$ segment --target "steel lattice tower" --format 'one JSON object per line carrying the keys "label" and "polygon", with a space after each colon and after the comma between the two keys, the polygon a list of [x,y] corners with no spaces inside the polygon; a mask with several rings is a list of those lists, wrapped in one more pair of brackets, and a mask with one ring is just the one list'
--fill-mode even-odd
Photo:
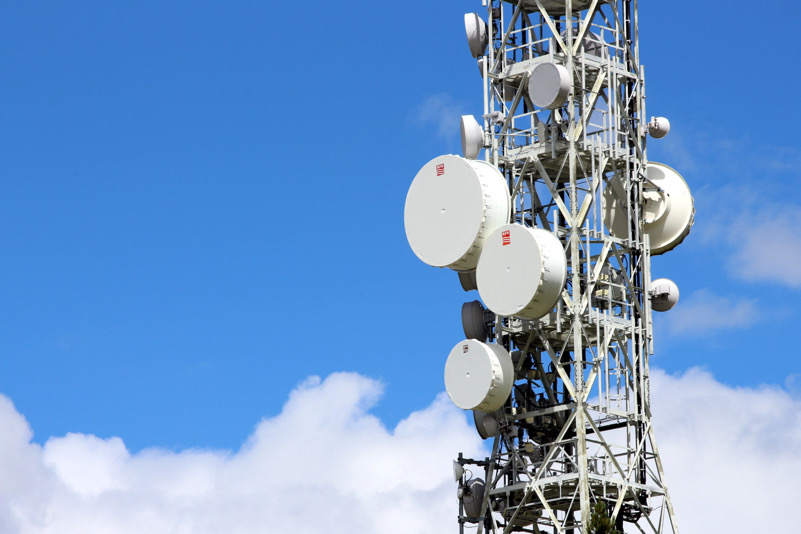
{"label": "steel lattice tower", "polygon": [[[512,222],[553,232],[562,243],[567,261],[567,282],[553,311],[538,319],[496,316],[488,337],[508,350],[515,366],[515,386],[503,407],[490,415],[494,421],[491,456],[481,461],[459,457],[459,464],[486,481],[482,493],[462,477],[460,492],[480,501],[479,516],[471,517],[460,499],[459,531],[476,522],[477,532],[510,532],[587,533],[594,504],[604,502],[619,530],[662,533],[678,532],[651,423],[649,365],[653,337],[649,237],[644,231],[643,214],[651,185],[646,176],[647,165],[644,73],[639,58],[637,0],[484,0],[489,47],[479,62],[484,78],[484,143],[486,159],[502,172],[512,193]],[[538,63],[547,61],[563,65],[572,76],[572,87],[563,104],[554,109],[538,108],[527,93],[529,77]],[[625,225],[613,235],[603,205],[615,202],[627,214]],[[478,426],[483,415],[476,411]]]}

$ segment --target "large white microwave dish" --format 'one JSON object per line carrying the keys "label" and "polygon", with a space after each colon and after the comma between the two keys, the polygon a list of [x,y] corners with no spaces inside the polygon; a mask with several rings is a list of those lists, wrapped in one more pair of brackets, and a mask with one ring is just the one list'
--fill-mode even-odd
{"label": "large white microwave dish", "polygon": [[493,343],[487,344],[474,339],[467,339],[457,344],[451,351],[446,362],[444,375],[446,390],[453,403],[458,407],[467,410],[479,410],[485,412],[492,412],[503,406],[510,394],[514,383],[514,368],[510,354],[503,346]]}
{"label": "large white microwave dish", "polygon": [[517,224],[507,224],[496,229],[485,241],[476,271],[478,291],[485,305],[496,314],[506,316],[519,316],[532,319],[540,318],[551,310],[561,295],[566,279],[566,258],[560,241],[553,233],[537,228],[530,228]]}
{"label": "large white microwave dish", "polygon": [[444,155],[433,159],[423,166],[414,179],[407,195],[404,214],[404,220],[407,239],[416,256],[429,265],[437,267],[448,267],[457,271],[469,271],[475,269],[484,239],[497,228],[509,221],[511,214],[511,199],[506,181],[498,169],[487,162],[467,159],[452,155]]}
{"label": "large white microwave dish", "polygon": [[[688,185],[679,173],[670,167],[661,163],[649,162],[647,168],[647,181],[643,186],[643,200],[641,210],[645,232],[649,237],[652,256],[670,251],[680,244],[689,233],[694,222],[694,202]],[[625,204],[625,190],[620,176],[615,176],[610,181],[603,195],[604,222],[612,235],[619,238],[628,238],[629,220]]]}

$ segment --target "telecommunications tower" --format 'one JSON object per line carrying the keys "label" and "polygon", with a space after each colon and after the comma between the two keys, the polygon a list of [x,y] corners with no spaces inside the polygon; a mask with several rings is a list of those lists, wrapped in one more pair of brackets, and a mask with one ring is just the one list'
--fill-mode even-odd
{"label": "telecommunications tower", "polygon": [[466,339],[456,344],[445,362],[445,387],[454,404],[472,412],[477,432],[492,445],[489,458],[457,458],[453,473],[458,484],[460,532],[473,527],[478,532],[589,533],[602,513],[622,532],[678,532],[652,425],[649,389],[649,358],[652,351],[652,311],[668,311],[678,300],[678,288],[668,279],[651,280],[650,257],[673,250],[688,234],[694,219],[693,199],[683,178],[669,166],[647,161],[646,136],[662,138],[671,127],[665,118],[646,119],[644,73],[640,63],[637,0],[481,0],[486,11],[464,15],[468,45],[483,78],[483,125],[470,115],[461,117],[462,156],[440,155],[422,167],[409,188],[404,213],[407,238],[415,254],[428,265],[456,270],[464,291],[477,290],[479,298],[463,305],[462,318]]}

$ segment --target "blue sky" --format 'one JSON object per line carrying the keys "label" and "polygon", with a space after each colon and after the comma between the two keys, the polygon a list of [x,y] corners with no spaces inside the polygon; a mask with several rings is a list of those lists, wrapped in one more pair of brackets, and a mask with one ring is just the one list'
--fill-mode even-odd
{"label": "blue sky", "polygon": [[[391,428],[414,412],[428,408],[443,389],[443,364],[452,345],[461,340],[460,305],[467,299],[454,273],[422,265],[405,242],[402,213],[407,189],[418,168],[438,154],[459,152],[458,116],[481,113],[481,80],[464,38],[462,13],[481,10],[480,2],[408,2],[388,5],[313,0],[309,2],[4,2],[0,19],[0,156],[0,348],[0,388],[32,427],[35,444],[73,432],[123,440],[128,450],[239,449],[262,418],[278,415],[292,390],[310,376],[349,371],[383,382],[383,398],[370,412]],[[696,197],[696,224],[687,240],[674,251],[653,260],[653,275],[677,281],[683,298],[675,309],[657,317],[655,366],[675,375],[694,367],[704,368],[724,387],[781,390],[796,402],[801,381],[795,338],[801,277],[801,151],[794,131],[801,118],[793,100],[799,76],[793,53],[797,5],[782,0],[752,19],[750,2],[677,2],[640,2],[641,59],[646,67],[647,112],[668,117],[673,129],[666,139],[649,141],[649,157],[681,171]]]}

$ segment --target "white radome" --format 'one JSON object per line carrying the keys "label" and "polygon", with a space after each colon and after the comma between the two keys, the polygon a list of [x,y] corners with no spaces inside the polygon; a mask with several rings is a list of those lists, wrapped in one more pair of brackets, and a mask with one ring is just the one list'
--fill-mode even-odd
{"label": "white radome", "polygon": [[660,139],[665,137],[669,133],[671,125],[668,119],[664,117],[652,117],[651,121],[647,125],[649,135],[656,139]]}
{"label": "white radome", "polygon": [[504,316],[519,316],[532,319],[540,318],[551,310],[559,298],[566,280],[566,258],[560,240],[552,233],[539,228],[530,228],[517,224],[507,224],[498,228],[488,237],[483,246],[476,273],[478,291],[485,305],[496,314]]}
{"label": "white radome", "polygon": [[414,179],[407,194],[404,215],[404,220],[407,239],[414,253],[426,264],[437,267],[447,267],[457,271],[470,271],[476,268],[482,245],[487,236],[500,226],[507,223],[511,214],[511,201],[506,181],[498,169],[487,162],[462,158],[454,155],[444,155],[433,159],[423,166]]}
{"label": "white radome", "polygon": [[500,345],[493,343],[488,344],[472,339],[468,339],[460,342],[452,349],[446,361],[444,378],[447,393],[454,404],[461,409],[491,412],[501,407],[510,395],[514,382],[514,367],[508,351]]}
{"label": "white radome", "polygon": [[678,302],[680,294],[678,286],[672,280],[665,278],[661,278],[652,281],[650,289],[651,306],[654,311],[661,312],[670,311]]}

